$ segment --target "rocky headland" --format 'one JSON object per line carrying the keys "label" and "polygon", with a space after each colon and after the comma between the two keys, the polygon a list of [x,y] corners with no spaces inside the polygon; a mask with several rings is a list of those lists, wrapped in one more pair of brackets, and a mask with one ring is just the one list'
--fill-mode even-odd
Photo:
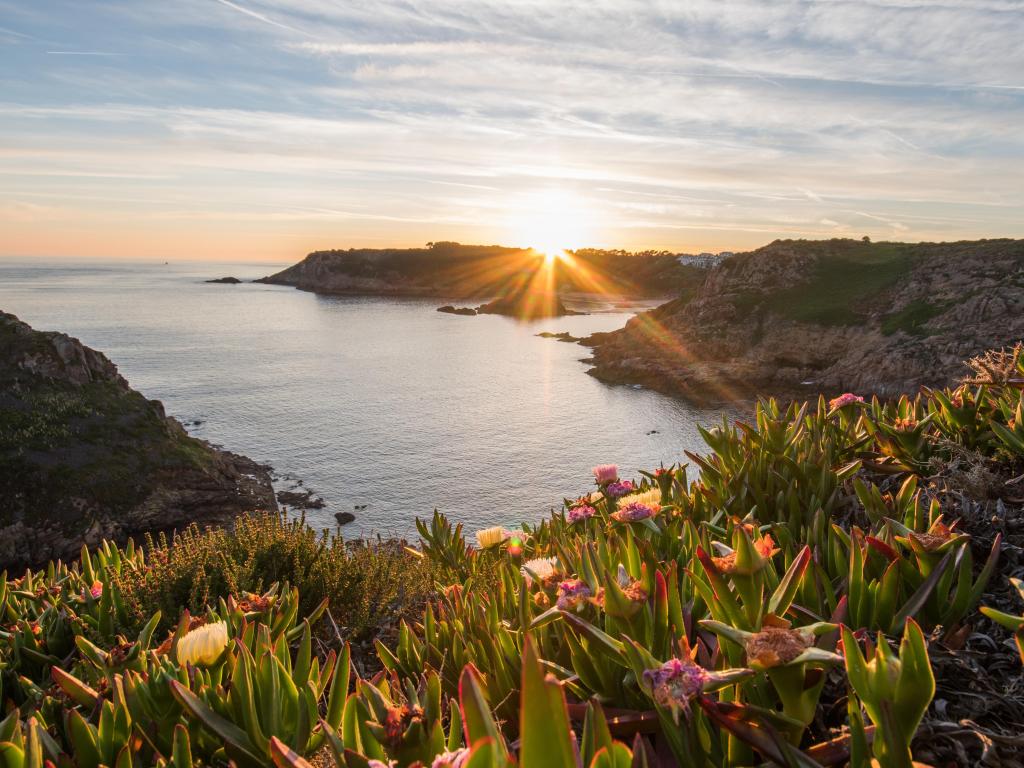
{"label": "rocky headland", "polygon": [[573,252],[566,258],[550,259],[531,249],[438,242],[423,248],[331,250],[312,252],[300,263],[255,282],[292,286],[316,293],[439,297],[464,301],[473,299],[498,301],[497,309],[528,281],[547,293],[590,292],[613,293],[628,297],[667,297],[690,291],[703,280],[708,270],[681,263],[677,254],[662,252],[635,253],[590,249]]}
{"label": "rocky headland", "polygon": [[180,423],[166,416],[162,404],[133,391],[108,358],[63,333],[39,332],[12,315],[0,312],[0,568],[17,568],[55,558],[72,558],[84,543],[93,547],[105,538],[120,541],[139,533],[171,530],[195,522],[214,525],[229,523],[242,512],[278,509],[267,469],[247,458],[221,450],[188,435]]}
{"label": "rocky headland", "polygon": [[1024,240],[985,240],[965,242],[910,244],[839,239],[823,241],[780,240],[751,252],[736,254],[715,267],[692,297],[679,298],[633,318],[619,331],[593,335],[583,343],[594,348],[590,373],[605,382],[637,384],[700,402],[749,399],[758,394],[794,395],[845,391],[890,395],[953,383],[965,373],[962,361],[990,348],[1006,347],[1024,338]]}

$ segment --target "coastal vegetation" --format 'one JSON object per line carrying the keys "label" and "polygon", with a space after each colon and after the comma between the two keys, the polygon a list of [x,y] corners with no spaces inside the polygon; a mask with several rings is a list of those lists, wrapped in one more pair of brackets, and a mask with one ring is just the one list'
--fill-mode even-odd
{"label": "coastal vegetation", "polygon": [[1013,764],[1022,757],[1020,685],[1024,630],[1018,575],[1024,534],[1024,354],[1020,347],[974,359],[970,379],[949,388],[886,400],[850,394],[788,405],[760,400],[750,420],[703,429],[707,453],[626,479],[615,466],[595,466],[593,482],[541,523],[479,531],[470,540],[440,513],[419,522],[419,547],[383,542],[349,545],[274,516],[242,518],[231,532],[190,530],[174,539],[85,550],[74,564],[59,562],[0,579],[1,763],[12,766],[252,765],[427,766],[670,766],[818,765]]}
{"label": "coastal vegetation", "polygon": [[586,249],[549,254],[530,249],[434,242],[424,248],[327,250],[310,253],[303,261],[259,282],[288,285],[320,293],[400,295],[416,295],[454,299],[509,299],[529,288],[534,292],[560,294],[571,292],[600,293],[631,297],[668,297],[696,291],[708,270],[679,263],[679,254],[662,251],[631,252],[614,250]]}

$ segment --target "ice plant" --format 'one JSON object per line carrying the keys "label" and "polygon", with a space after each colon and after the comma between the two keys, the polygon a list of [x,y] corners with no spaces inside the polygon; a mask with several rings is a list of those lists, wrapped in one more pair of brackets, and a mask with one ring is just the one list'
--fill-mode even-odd
{"label": "ice plant", "polygon": [[511,533],[501,526],[495,526],[489,528],[483,529],[476,532],[476,537],[478,545],[481,549],[487,549],[498,546],[511,536]]}
{"label": "ice plant", "polygon": [[219,660],[228,645],[228,635],[226,622],[220,621],[205,624],[187,633],[179,639],[176,648],[176,653],[179,663],[207,667],[211,666]]}
{"label": "ice plant", "polygon": [[[743,649],[747,666],[756,671],[765,673],[775,689],[783,706],[783,712],[805,727],[813,721],[826,676],[818,670],[843,662],[841,656],[815,646],[816,637],[838,628],[832,623],[820,622],[797,628],[786,626],[767,625],[757,632],[744,631],[718,621],[702,620],[701,625],[723,639],[731,641]],[[801,734],[799,728],[793,735],[797,742]],[[773,617],[774,624],[788,624]]]}
{"label": "ice plant", "polygon": [[596,509],[589,504],[581,504],[572,507],[568,510],[567,517],[568,522],[572,524],[589,519],[596,514]]}
{"label": "ice plant", "polygon": [[544,558],[534,558],[524,563],[520,570],[528,586],[532,585],[535,578],[542,584],[558,573],[558,563],[557,558],[551,557]]}
{"label": "ice plant", "polygon": [[435,757],[431,764],[431,768],[462,768],[468,763],[470,756],[470,752],[468,748],[463,747],[452,751],[445,752]]}
{"label": "ice plant", "polygon": [[911,619],[907,619],[898,655],[893,652],[883,634],[879,633],[871,661],[866,660],[852,632],[844,626],[842,630],[842,643],[846,670],[850,685],[876,728],[872,750],[880,765],[898,768],[910,768],[913,764],[910,745],[919,724],[931,701],[935,691],[935,681],[929,662],[926,643],[920,627]]}
{"label": "ice plant", "polygon": [[680,658],[672,658],[655,668],[646,669],[642,675],[643,682],[653,701],[661,708],[670,712],[674,722],[678,725],[680,712],[688,720],[690,719],[693,701],[707,691],[716,690],[731,684],[751,675],[751,671],[747,669],[729,669],[718,671],[704,669],[685,654]]}
{"label": "ice plant", "polygon": [[558,594],[556,605],[557,609],[570,611],[575,610],[583,604],[586,600],[592,596],[592,592],[589,586],[583,581],[579,579],[570,579],[560,583],[558,587]]}
{"label": "ice plant", "polygon": [[607,495],[613,498],[619,498],[628,494],[634,490],[634,484],[628,480],[623,481],[618,481],[610,483],[606,488]]}
{"label": "ice plant", "polygon": [[618,466],[613,464],[595,466],[592,471],[596,482],[600,487],[618,481]]}
{"label": "ice plant", "polygon": [[[1014,633],[1014,640],[1021,658],[1022,663],[1024,663],[1024,615],[1018,616],[985,606],[981,606],[980,611],[991,620]],[[1011,577],[1010,582],[1023,602],[1024,600],[1024,581]]]}
{"label": "ice plant", "polygon": [[852,404],[860,403],[864,403],[864,398],[855,394],[847,392],[829,401],[829,406],[831,410],[836,410]]}
{"label": "ice plant", "polygon": [[622,506],[610,516],[618,522],[637,522],[649,519],[658,514],[660,508],[639,502],[632,502]]}

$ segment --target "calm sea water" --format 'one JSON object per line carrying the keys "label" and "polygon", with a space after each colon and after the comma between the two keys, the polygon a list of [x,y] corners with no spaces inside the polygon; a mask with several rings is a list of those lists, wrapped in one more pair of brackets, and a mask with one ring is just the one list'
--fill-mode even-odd
{"label": "calm sea water", "polygon": [[344,534],[415,535],[414,520],[438,508],[472,528],[539,519],[564,498],[591,489],[590,468],[597,463],[618,463],[625,475],[683,459],[683,451],[703,446],[695,425],[718,422],[721,412],[696,408],[649,391],[605,385],[584,374],[587,348],[537,337],[538,331],[568,331],[577,336],[622,327],[630,314],[618,311],[532,322],[495,316],[461,317],[437,313],[438,300],[325,297],[278,286],[204,284],[203,280],[230,274],[247,280],[275,272],[279,266],[243,264],[103,264],[85,261],[37,262],[0,261],[0,306],[39,329],[65,331],[109,356],[135,389],[163,401],[169,414],[189,424],[191,434],[273,466],[277,474],[299,479],[325,499],[327,508],[306,514],[311,525],[334,527],[333,513],[366,505]]}

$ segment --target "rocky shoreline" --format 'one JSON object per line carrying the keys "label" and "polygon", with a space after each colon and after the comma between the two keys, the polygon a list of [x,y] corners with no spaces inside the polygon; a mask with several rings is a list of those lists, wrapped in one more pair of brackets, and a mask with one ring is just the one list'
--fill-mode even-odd
{"label": "rocky shoreline", "polygon": [[592,349],[590,375],[609,384],[635,384],[695,402],[708,404],[752,399],[759,395],[797,397],[846,391],[891,396],[954,383],[965,373],[962,362],[990,348],[1008,347],[1024,338],[1024,240],[988,240],[953,243],[874,243],[850,240],[778,241],[752,252],[737,254],[715,267],[694,297],[670,302],[633,318],[619,331],[595,334],[581,342]]}
{"label": "rocky shoreline", "polygon": [[203,525],[227,525],[244,512],[274,511],[278,508],[268,467],[189,436],[182,424],[167,416],[160,401],[149,400],[131,388],[105,355],[62,333],[36,331],[12,315],[0,312],[0,568],[18,568],[56,558],[74,558],[82,545],[94,546],[104,539],[122,542],[131,536],[180,529],[194,522]]}

